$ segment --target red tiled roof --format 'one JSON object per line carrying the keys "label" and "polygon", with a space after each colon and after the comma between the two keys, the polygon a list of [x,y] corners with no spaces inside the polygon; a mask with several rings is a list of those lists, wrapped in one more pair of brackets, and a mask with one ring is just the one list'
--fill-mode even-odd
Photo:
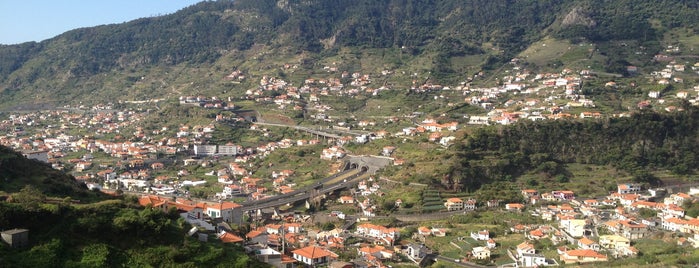
{"label": "red tiled roof", "polygon": [[602,258],[606,259],[608,257],[606,256],[601,254],[594,251],[595,250],[583,249],[580,249],[576,250],[570,250],[566,251],[567,256],[584,257]]}
{"label": "red tiled roof", "polygon": [[219,240],[220,239],[222,243],[236,243],[244,241],[244,239],[231,233],[225,232],[223,234],[219,236]]}
{"label": "red tiled roof", "polygon": [[324,257],[332,256],[335,255],[331,252],[322,248],[315,246],[310,246],[303,248],[292,251],[292,253],[311,259],[316,259]]}

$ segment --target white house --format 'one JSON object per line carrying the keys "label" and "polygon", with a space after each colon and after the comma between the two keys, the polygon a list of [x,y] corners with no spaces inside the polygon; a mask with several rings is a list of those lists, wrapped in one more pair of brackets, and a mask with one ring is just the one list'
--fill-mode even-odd
{"label": "white house", "polygon": [[484,230],[476,232],[471,232],[471,237],[475,240],[482,241],[486,241],[490,239],[489,232],[488,230]]}
{"label": "white house", "polygon": [[489,259],[490,257],[490,249],[486,247],[474,247],[472,250],[472,254],[473,258],[481,260]]}

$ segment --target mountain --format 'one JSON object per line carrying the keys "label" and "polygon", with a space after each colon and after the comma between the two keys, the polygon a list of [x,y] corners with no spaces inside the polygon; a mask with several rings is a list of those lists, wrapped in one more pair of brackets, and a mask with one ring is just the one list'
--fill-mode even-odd
{"label": "mountain", "polygon": [[[292,59],[302,62],[300,68],[309,72],[325,59],[352,54],[364,58],[374,58],[383,66],[409,71],[417,69],[431,73],[435,82],[454,82],[469,74],[496,68],[542,38],[551,36],[575,41],[606,42],[618,40],[634,40],[657,52],[666,34],[676,34],[675,29],[684,29],[683,35],[692,36],[699,27],[699,2],[683,0],[637,1],[575,0],[453,0],[435,1],[427,0],[337,1],[307,0],[301,1],[240,0],[236,1],[205,1],[165,16],[145,18],[125,23],[72,30],[49,40],[0,47],[0,107],[6,108],[27,105],[56,105],[79,101],[102,102],[113,100],[171,97],[187,92],[233,92],[245,88],[231,88],[216,79],[241,66],[257,74],[274,74],[278,70],[267,67],[279,64],[279,59]],[[374,54],[361,53],[376,50]],[[349,66],[360,69],[366,66]]]}

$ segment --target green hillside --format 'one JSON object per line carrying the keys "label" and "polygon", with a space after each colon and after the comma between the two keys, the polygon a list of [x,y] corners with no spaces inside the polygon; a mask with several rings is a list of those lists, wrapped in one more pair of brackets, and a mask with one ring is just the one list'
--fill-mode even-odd
{"label": "green hillside", "polygon": [[[237,68],[255,75],[276,74],[284,63],[300,64],[296,74],[314,73],[330,60],[343,59],[348,70],[369,72],[383,69],[430,74],[428,78],[440,83],[462,81],[467,76],[483,70],[495,69],[546,36],[579,42],[585,40],[598,43],[620,40],[633,40],[657,52],[667,35],[681,33],[684,39],[691,41],[699,25],[698,4],[691,1],[669,0],[658,1],[544,0],[509,1],[455,0],[439,1],[417,0],[351,1],[270,1],[239,0],[235,1],[208,1],[197,4],[170,15],[140,19],[125,23],[72,30],[49,40],[0,47],[0,107],[6,108],[36,105],[56,105],[80,101],[88,103],[178,96],[183,94],[214,93],[234,96],[253,86],[253,81],[237,85],[221,82],[223,77]],[[407,85],[408,77],[396,75],[389,82],[399,85]],[[609,61],[614,62],[616,53],[609,53]]]}
{"label": "green hillside", "polygon": [[88,191],[84,185],[75,181],[73,177],[35,160],[31,160],[5,147],[0,146],[0,193],[4,192],[7,196],[0,194],[0,230],[22,228],[30,231],[28,248],[12,249],[6,243],[0,243],[0,262],[2,267],[200,267],[265,267],[248,257],[240,246],[222,244],[211,235],[212,242],[203,243],[185,235],[191,227],[175,211],[168,213],[139,206],[135,197],[127,196],[122,199],[105,200],[106,196],[96,192]]}
{"label": "green hillside", "polygon": [[697,149],[699,109],[687,106],[685,111],[672,114],[661,114],[653,112],[638,113],[628,118],[613,118],[602,121],[587,121],[553,120],[545,122],[526,122],[504,127],[492,127],[479,129],[466,137],[460,142],[454,154],[444,157],[450,161],[450,176],[459,187],[471,190],[479,189],[481,185],[496,182],[506,182],[528,173],[535,174],[541,184],[552,184],[558,181],[565,182],[564,178],[572,175],[566,166],[573,163],[606,166],[631,174],[637,182],[657,186],[659,179],[648,173],[649,170],[669,170],[678,175],[694,174],[699,165],[695,156]]}
{"label": "green hillside", "polygon": [[59,197],[65,197],[69,196],[76,200],[86,199],[91,200],[99,197],[99,194],[89,191],[83,183],[77,181],[71,176],[63,172],[52,169],[50,165],[34,160],[29,160],[22,155],[4,146],[0,146],[0,178],[2,178],[2,182],[0,182],[0,192],[13,193],[18,192],[26,186],[31,185],[44,194],[48,196]]}
{"label": "green hillside", "polygon": [[37,207],[29,209],[21,204],[0,202],[0,228],[7,230],[13,228],[29,229],[29,247],[21,249],[11,248],[4,243],[0,243],[0,261],[3,267],[242,267],[265,267],[265,263],[260,263],[246,255],[240,246],[220,243],[212,234],[208,243],[200,242],[194,238],[185,235],[191,226],[175,213],[166,214],[159,210],[139,207],[134,200],[111,200],[93,204],[76,206],[63,203],[55,204],[41,204]]}

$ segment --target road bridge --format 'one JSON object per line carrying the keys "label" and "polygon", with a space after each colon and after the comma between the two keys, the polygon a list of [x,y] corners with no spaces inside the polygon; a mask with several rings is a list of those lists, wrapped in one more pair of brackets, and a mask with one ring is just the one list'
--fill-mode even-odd
{"label": "road bridge", "polygon": [[340,172],[332,176],[326,178],[314,184],[294,191],[286,194],[278,195],[259,200],[248,201],[241,204],[243,211],[255,211],[261,209],[277,207],[320,196],[342,189],[355,185],[360,181],[368,178],[380,169],[392,163],[393,159],[388,157],[374,156],[346,156]]}
{"label": "road bridge", "polygon": [[[256,122],[255,124],[263,126],[268,126],[285,127],[292,128],[297,130],[306,132],[314,135],[321,136],[327,138],[334,139],[338,139],[342,137],[342,136],[328,132],[317,129],[306,127],[294,125],[290,125],[273,123],[268,123]],[[353,135],[357,136],[356,135],[358,134],[347,133]]]}
{"label": "road bridge", "polygon": [[321,196],[347,187],[355,184],[362,180],[366,179],[371,175],[366,172],[367,171],[357,170],[359,172],[348,173],[352,175],[347,176],[341,181],[337,183],[328,185],[318,184],[313,188],[306,188],[288,194],[275,196],[274,198],[268,198],[255,201],[257,202],[243,204],[243,211],[253,211],[268,208],[278,207],[310,199],[317,196]]}

